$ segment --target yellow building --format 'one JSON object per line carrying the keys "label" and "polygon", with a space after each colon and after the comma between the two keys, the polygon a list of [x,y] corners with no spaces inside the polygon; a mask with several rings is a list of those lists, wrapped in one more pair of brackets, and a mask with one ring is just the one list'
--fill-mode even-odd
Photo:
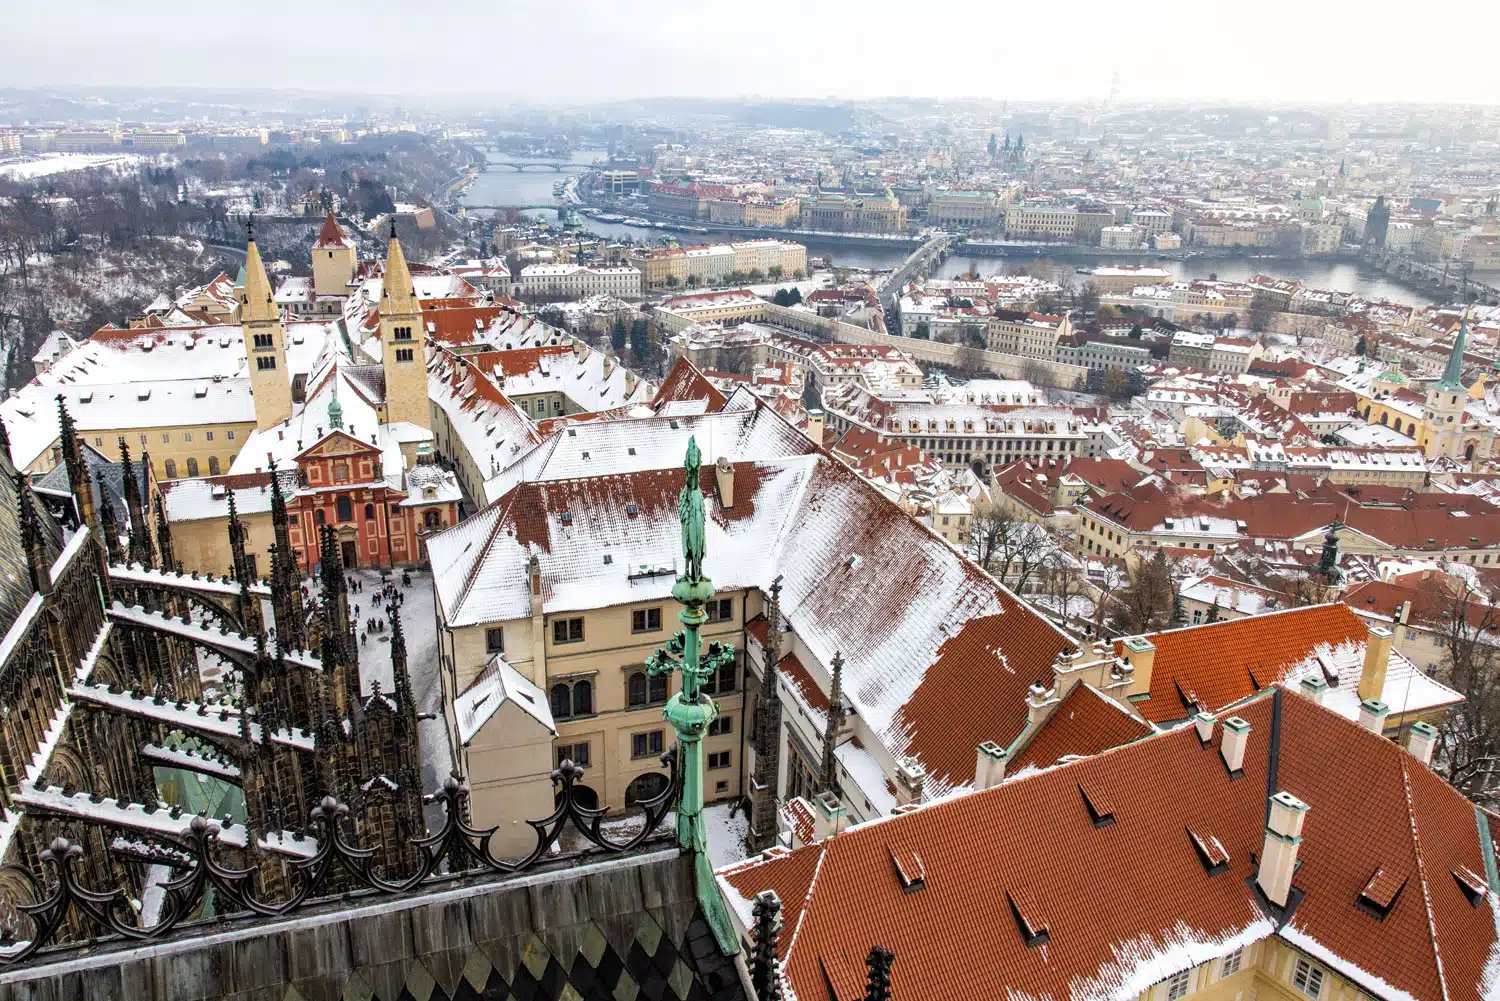
{"label": "yellow building", "polygon": [[420,304],[393,223],[389,242],[380,303],[381,362],[385,378],[385,422],[391,424],[406,422],[421,428],[429,428],[431,423],[426,366],[426,332],[423,326]]}

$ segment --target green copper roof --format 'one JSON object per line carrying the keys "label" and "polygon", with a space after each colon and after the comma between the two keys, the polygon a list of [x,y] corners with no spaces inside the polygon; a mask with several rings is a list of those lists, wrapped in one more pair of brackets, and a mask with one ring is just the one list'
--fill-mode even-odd
{"label": "green copper roof", "polygon": [[1468,312],[1465,311],[1458,334],[1447,364],[1443,378],[1436,384],[1434,388],[1447,391],[1462,391],[1461,375],[1462,357],[1466,341]]}

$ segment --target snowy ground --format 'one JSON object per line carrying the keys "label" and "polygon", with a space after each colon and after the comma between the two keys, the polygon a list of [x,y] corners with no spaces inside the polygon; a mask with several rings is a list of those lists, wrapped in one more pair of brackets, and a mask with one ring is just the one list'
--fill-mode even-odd
{"label": "snowy ground", "polygon": [[810,277],[800,281],[787,280],[744,286],[763,298],[771,299],[779,289],[799,289],[804,300],[811,291],[831,287],[833,280],[833,272],[820,270],[812,273]]}
{"label": "snowy ground", "polygon": [[0,175],[11,180],[22,181],[50,175],[110,165],[124,165],[139,158],[131,154],[44,154],[32,159],[0,164]]}
{"label": "snowy ground", "polygon": [[[712,867],[716,869],[747,858],[745,842],[748,831],[749,817],[741,801],[733,803],[724,803],[707,806],[703,813],[708,841],[708,853]],[[734,807],[740,807],[731,815],[730,809]]]}
{"label": "snowy ground", "polygon": [[[436,792],[454,767],[442,710],[442,690],[437,649],[437,624],[431,573],[412,570],[410,587],[402,588],[399,570],[389,576],[405,599],[400,606],[401,621],[406,643],[408,667],[417,701],[417,714],[432,716],[418,721],[421,756],[421,775],[424,792]],[[377,607],[372,601],[381,586],[381,570],[362,569],[349,572],[362,583],[363,591],[349,595],[351,617],[356,627],[356,635],[364,635],[359,648],[361,683],[366,692],[373,690],[373,682],[378,679],[382,691],[389,692],[394,688],[390,659],[390,631],[388,623],[384,632],[367,633],[364,621],[373,616],[384,618],[388,610],[384,602]],[[426,808],[429,826],[443,823],[443,807],[434,804]]]}

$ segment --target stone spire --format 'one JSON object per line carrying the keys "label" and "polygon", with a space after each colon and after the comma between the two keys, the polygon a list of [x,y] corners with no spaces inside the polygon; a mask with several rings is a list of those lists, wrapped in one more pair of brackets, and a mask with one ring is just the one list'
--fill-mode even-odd
{"label": "stone spire", "polygon": [[663,714],[676,732],[679,782],[676,806],[678,844],[685,853],[692,855],[698,901],[724,955],[733,955],[739,952],[739,941],[716,886],[707,851],[707,839],[702,816],[705,761],[702,740],[709,725],[718,715],[718,705],[701,691],[706,680],[734,659],[734,647],[714,640],[705,652],[701,648],[700,629],[707,620],[706,603],[716,594],[712,582],[703,572],[706,543],[704,500],[701,483],[701,454],[694,438],[690,437],[684,465],[684,484],[679,494],[678,504],[685,569],[673,586],[672,595],[683,607],[678,617],[684,628],[646,660],[649,675],[668,676],[675,671],[682,673],[682,689],[669,699]]}
{"label": "stone spire", "polygon": [[754,854],[772,846],[777,835],[777,789],[781,736],[781,709],[777,680],[780,657],[782,623],[780,600],[783,579],[777,575],[771,586],[767,614],[767,639],[763,648],[764,663],[757,701],[754,744],[755,766],[751,781],[751,819],[746,836],[748,850]]}
{"label": "stone spire", "polygon": [[121,453],[122,473],[122,491],[129,519],[129,560],[149,568],[155,565],[151,536],[151,528],[142,502],[141,493],[134,466],[131,461],[128,444],[124,436],[118,438]]}
{"label": "stone spire", "polygon": [[1338,549],[1339,541],[1338,532],[1344,525],[1336,518],[1329,526],[1324,538],[1318,572],[1329,584],[1337,584],[1341,575],[1338,567]]}
{"label": "stone spire", "polygon": [[282,649],[301,649],[307,646],[305,612],[302,599],[300,575],[297,566],[296,553],[290,541],[288,512],[278,473],[273,462],[271,468],[271,516],[275,540],[272,549],[271,585],[278,640]]}
{"label": "stone spire", "polygon": [[877,945],[871,948],[866,960],[867,970],[867,985],[865,1001],[891,1001],[892,996],[891,971],[894,955],[889,951]]}
{"label": "stone spire", "polygon": [[278,316],[266,271],[253,236],[253,230],[247,224],[247,242],[244,285],[241,292],[240,322],[275,321]]}
{"label": "stone spire", "polygon": [[328,424],[330,432],[343,429],[342,407],[338,400],[337,385],[337,377],[335,377],[330,400],[327,410]]}
{"label": "stone spire", "polygon": [[845,713],[842,690],[842,675],[844,662],[840,652],[836,651],[831,664],[831,678],[828,715],[822,745],[822,757],[818,791],[837,791],[836,762],[835,754],[840,729]]}
{"label": "stone spire", "polygon": [[43,545],[39,520],[32,502],[30,488],[24,473],[17,473],[14,480],[19,509],[18,514],[19,527],[31,585],[35,592],[45,595],[52,591],[50,572]]}
{"label": "stone spire", "polygon": [[113,505],[106,496],[102,498],[102,506],[100,510],[100,531],[109,563],[123,563],[126,559],[126,553],[120,542],[120,530],[115,515]]}
{"label": "stone spire", "polygon": [[62,394],[57,395],[59,412],[60,442],[80,525],[84,525],[97,535],[100,530],[88,467],[78,440],[76,429]]}
{"label": "stone spire", "polygon": [[158,498],[155,508],[156,516],[156,536],[157,548],[160,555],[163,569],[173,571],[177,569],[169,524],[166,517],[162,499]]}
{"label": "stone spire", "polygon": [[384,314],[401,315],[420,313],[420,307],[407,262],[396,234],[394,219],[392,219],[387,257],[382,284],[382,297],[379,310]]}
{"label": "stone spire", "polygon": [[0,419],[0,446],[4,451],[4,458],[8,461],[13,462],[11,451],[11,445],[8,430],[3,419]]}
{"label": "stone spire", "polygon": [[1442,379],[1434,385],[1434,389],[1451,392],[1462,392],[1464,388],[1461,381],[1461,371],[1467,333],[1468,309],[1462,316],[1461,324]]}

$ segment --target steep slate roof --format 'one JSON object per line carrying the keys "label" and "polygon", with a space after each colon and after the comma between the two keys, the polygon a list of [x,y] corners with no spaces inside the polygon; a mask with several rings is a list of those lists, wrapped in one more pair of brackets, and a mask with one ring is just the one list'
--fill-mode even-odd
{"label": "steep slate roof", "polygon": [[[1033,681],[1048,676],[1057,653],[1074,645],[1067,636],[909,517],[848,468],[822,453],[734,462],[734,505],[726,509],[717,502],[712,461],[716,451],[743,447],[728,420],[752,415],[748,412],[698,417],[707,513],[707,572],[720,590],[767,586],[778,573],[784,576],[783,612],[801,641],[823,665],[843,652],[845,697],[892,755],[914,754],[926,767],[930,788],[937,791],[973,779],[975,745],[988,739],[1009,744],[1025,726],[1024,692]],[[628,429],[643,454],[603,466],[617,469],[655,457],[656,467],[604,476],[566,466],[561,479],[526,480],[465,523],[427,538],[438,597],[449,624],[468,625],[530,616],[527,558],[534,551],[540,563],[544,609],[549,613],[667,599],[681,559],[676,498],[682,482],[680,468],[664,467],[668,456],[681,457],[686,428],[674,436],[663,418],[581,427],[567,447],[575,449],[589,430]],[[984,691],[991,703],[984,713],[953,713],[953,707],[975,689]],[[707,422],[725,425],[712,440],[703,433]]]}
{"label": "steep slate roof", "polygon": [[653,411],[660,412],[667,404],[674,402],[704,400],[707,405],[706,412],[716,412],[722,409],[727,398],[716,388],[690,363],[684,358],[680,358],[668,373],[656,395],[648,404]]}
{"label": "steep slate roof", "polygon": [[[1376,997],[1422,1001],[1479,1001],[1491,991],[1486,965],[1498,937],[1490,899],[1471,906],[1455,874],[1488,871],[1479,827],[1500,828],[1402,748],[1296,695],[1266,693],[1236,711],[1252,725],[1242,776],[1230,778],[1216,746],[1201,747],[1193,726],[1183,727],[1086,759],[856,828],[766,861],[753,860],[720,870],[720,887],[748,926],[750,901],[760,890],[776,889],[789,920],[781,938],[785,978],[801,999],[827,998],[840,970],[878,944],[894,952],[898,997],[919,1001],[967,997],[1129,999],[1165,978],[1264,938],[1280,936]],[[1284,923],[1264,910],[1253,884],[1253,854],[1261,852],[1268,791],[1287,790],[1309,805],[1293,886],[1304,894]],[[1405,884],[1384,919],[1359,906],[1360,894],[1378,869]],[[1228,853],[1228,870],[1209,875],[1188,831],[1218,841]],[[1047,928],[1046,944],[1028,948],[1010,906],[1013,899]],[[924,876],[921,889],[905,891],[892,862],[898,853],[916,854]],[[1108,801],[1115,823],[1095,828],[1082,790]],[[1274,782],[1268,780],[1273,733],[1279,733]],[[846,987],[836,994],[843,1001],[860,994]]]}
{"label": "steep slate roof", "polygon": [[1071,688],[1045,721],[1011,760],[1006,770],[1014,773],[1027,768],[1048,768],[1067,756],[1087,756],[1120,746],[1156,732],[1153,726],[1133,716],[1116,702],[1102,695],[1090,685],[1079,682]]}

